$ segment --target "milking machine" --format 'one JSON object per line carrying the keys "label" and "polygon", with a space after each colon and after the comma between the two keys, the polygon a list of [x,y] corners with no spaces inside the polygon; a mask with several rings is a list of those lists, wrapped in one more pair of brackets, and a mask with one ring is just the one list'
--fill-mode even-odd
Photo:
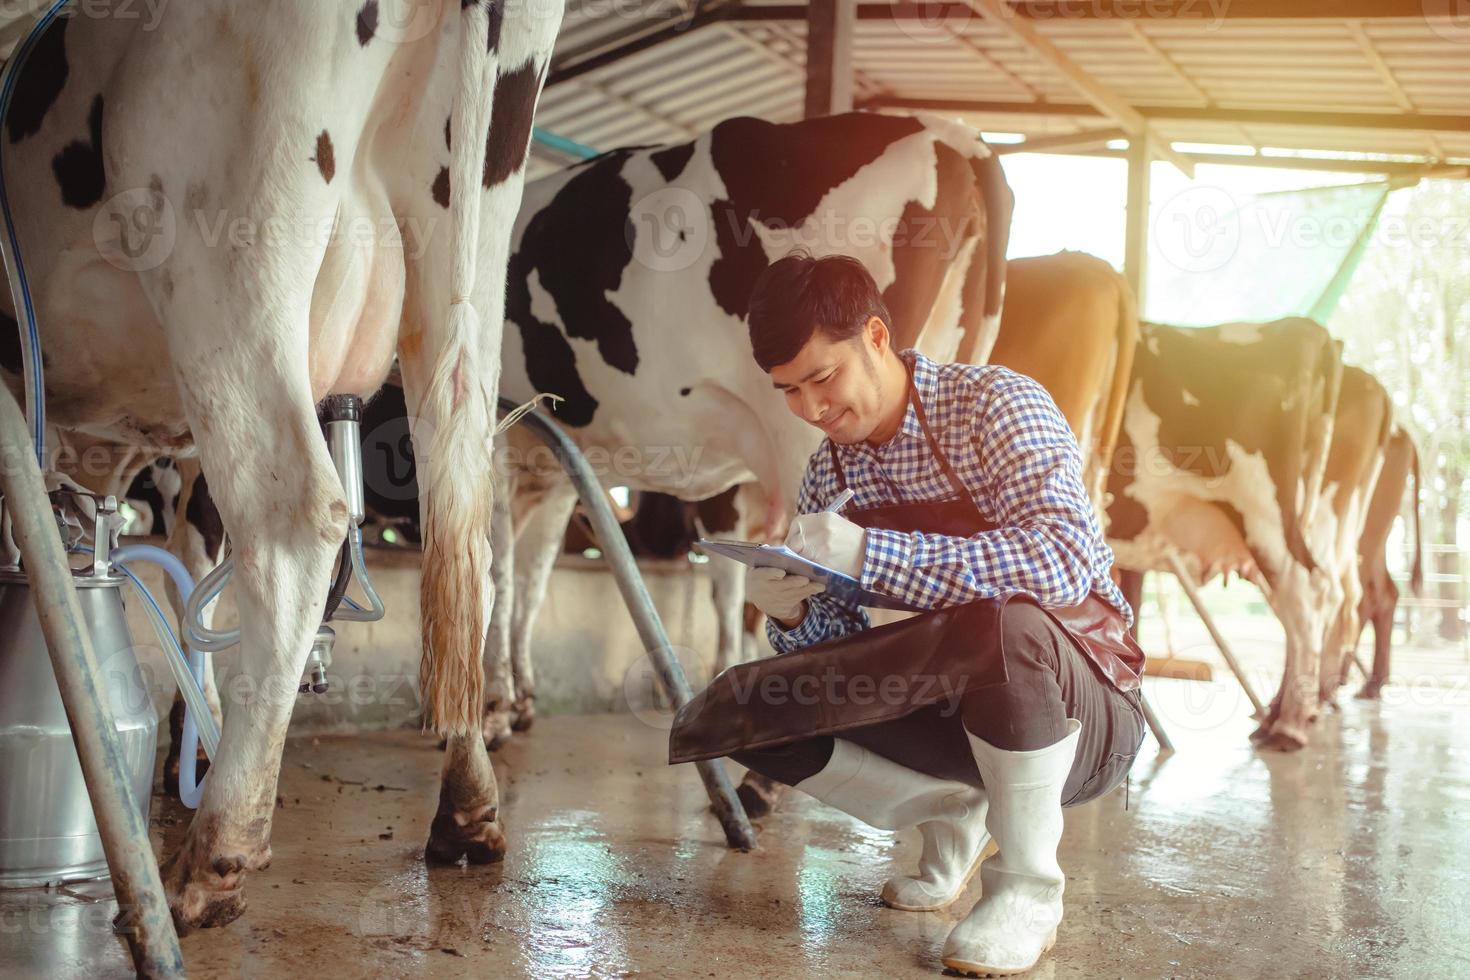
{"label": "milking machine", "polygon": [[[116,547],[121,521],[115,498],[62,489],[51,494],[53,509],[69,555],[86,557],[71,570],[88,628],[104,669],[102,679],[116,715],[131,779],[146,818],[159,722],[126,623],[122,586],[135,586],[186,706],[180,752],[180,797],[187,807],[197,808],[204,782],[196,777],[198,745],[212,762],[221,736],[203,689],[212,671],[211,654],[239,642],[240,630],[218,631],[203,626],[202,611],[220,594],[234,566],[231,556],[196,587],[181,560],[166,550],[142,543]],[[0,886],[22,887],[106,875],[107,867],[72,743],[71,731],[48,660],[23,564],[0,567],[0,799],[19,802],[0,808]],[[330,620],[369,621],[381,619],[386,610],[366,571],[360,524],[365,517],[360,452],[361,399],[351,395],[329,397],[323,417],[331,458],[344,487],[352,521],[321,624],[314,639],[299,689],[324,694],[335,636]],[[129,565],[153,561],[172,579],[183,605],[187,657],[154,596]],[[355,576],[368,604],[354,602],[345,591]],[[47,794],[26,793],[26,786],[49,786]],[[86,515],[92,515],[89,544],[83,529]]]}
{"label": "milking machine", "polygon": [[[44,412],[39,338],[1,167],[0,212],[5,225],[0,245],[21,334],[28,419],[8,390],[0,390],[0,478],[5,525],[20,553],[0,577],[0,842],[5,846],[0,871],[15,881],[94,874],[99,850],[112,877],[118,912],[113,923],[126,942],[139,976],[183,977],[183,958],[150,842],[147,816],[158,719],[147,700],[134,715],[115,712],[104,663],[97,654],[121,640],[105,663],[135,666],[119,596],[120,577],[110,559],[116,502],[92,497],[93,543],[90,563],[81,570],[70,566],[67,551],[84,553],[64,516],[60,528],[44,480]],[[16,45],[0,74],[0,123],[6,121],[17,78],[31,51],[69,1],[56,0]]]}

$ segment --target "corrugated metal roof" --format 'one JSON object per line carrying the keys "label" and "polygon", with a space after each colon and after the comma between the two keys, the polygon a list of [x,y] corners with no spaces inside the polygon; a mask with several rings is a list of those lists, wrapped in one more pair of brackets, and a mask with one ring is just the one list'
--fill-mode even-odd
{"label": "corrugated metal roof", "polygon": [[[1124,5],[1090,0],[1092,15],[1075,19],[1032,19],[1027,22],[1089,74],[1133,107],[1200,110],[1201,117],[1236,110],[1282,110],[1383,115],[1464,115],[1463,128],[1359,128],[1311,124],[1312,120],[1234,122],[1208,118],[1152,120],[1158,134],[1170,141],[1309,151],[1384,153],[1425,160],[1470,161],[1470,19],[1381,15],[1377,12],[1432,10],[1437,0],[1408,4],[1383,0],[1372,16],[1333,17],[1324,3],[1308,2],[1312,17],[1264,16],[1224,19],[1097,15]],[[674,0],[654,0],[637,8],[623,0],[585,0],[571,5],[558,43],[556,69],[542,97],[538,125],[601,151],[623,143],[683,140],[732,115],[757,115],[779,121],[796,120],[802,113],[806,27],[799,4],[724,4],[728,19],[689,23],[689,9]],[[855,87],[858,104],[918,106],[930,101],[986,104],[976,109],[950,103],[942,109],[986,130],[1035,136],[1071,133],[1111,124],[1091,109],[1066,75],[998,25],[958,4],[917,8],[923,19],[898,19],[868,7],[854,26]],[[663,27],[668,38],[620,59],[576,73],[586,60]],[[537,173],[563,165],[565,159],[538,150]],[[1304,6],[1283,0],[1275,9],[1284,13]],[[779,19],[755,20],[763,6]],[[1363,4],[1338,6],[1362,14]]]}

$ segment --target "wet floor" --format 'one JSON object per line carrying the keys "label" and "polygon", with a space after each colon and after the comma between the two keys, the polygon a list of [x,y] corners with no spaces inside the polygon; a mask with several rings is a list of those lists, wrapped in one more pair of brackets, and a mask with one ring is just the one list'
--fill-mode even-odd
{"label": "wet floor", "polygon": [[[918,832],[879,832],[797,793],[761,826],[761,846],[751,854],[728,850],[692,766],[665,766],[665,733],[629,715],[548,717],[494,756],[511,850],[502,865],[428,869],[420,856],[436,797],[440,754],[433,739],[411,731],[297,739],[288,743],[275,822],[273,866],[248,878],[248,911],[232,925],[187,936],[183,952],[194,976],[694,977],[933,976],[943,940],[979,887],[945,913],[905,913],[886,909],[875,897],[885,877],[917,860]],[[1295,756],[1258,755],[1245,740],[1251,725],[1228,687],[1153,680],[1148,688],[1179,749],[1161,760],[1148,739],[1129,788],[1069,813],[1060,862],[1067,873],[1066,914],[1057,944],[1032,977],[1470,977],[1470,714],[1462,693],[1375,705],[1348,701],[1318,725],[1312,746]],[[113,903],[96,885],[54,892],[0,892],[0,977],[129,976],[124,947],[107,932]],[[152,811],[156,843],[177,839],[189,812],[158,799]]]}

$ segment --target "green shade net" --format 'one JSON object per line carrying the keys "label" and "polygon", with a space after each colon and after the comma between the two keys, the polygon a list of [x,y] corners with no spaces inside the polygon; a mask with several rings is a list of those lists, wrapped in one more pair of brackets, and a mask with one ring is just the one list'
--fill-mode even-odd
{"label": "green shade net", "polygon": [[1186,326],[1202,326],[1236,321],[1261,322],[1299,314],[1324,322],[1340,300],[1369,243],[1389,193],[1413,181],[1396,180],[1262,194],[1241,201],[1217,186],[1194,186],[1155,207],[1152,219],[1143,311],[1148,320]]}

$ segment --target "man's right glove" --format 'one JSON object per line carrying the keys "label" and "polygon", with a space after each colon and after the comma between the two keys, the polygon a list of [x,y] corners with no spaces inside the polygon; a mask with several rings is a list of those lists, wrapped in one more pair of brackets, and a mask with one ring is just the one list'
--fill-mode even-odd
{"label": "man's right glove", "polygon": [[811,595],[824,591],[823,583],[775,568],[765,567],[749,567],[745,581],[747,599],[769,617],[782,621],[796,620],[800,614],[802,602]]}

